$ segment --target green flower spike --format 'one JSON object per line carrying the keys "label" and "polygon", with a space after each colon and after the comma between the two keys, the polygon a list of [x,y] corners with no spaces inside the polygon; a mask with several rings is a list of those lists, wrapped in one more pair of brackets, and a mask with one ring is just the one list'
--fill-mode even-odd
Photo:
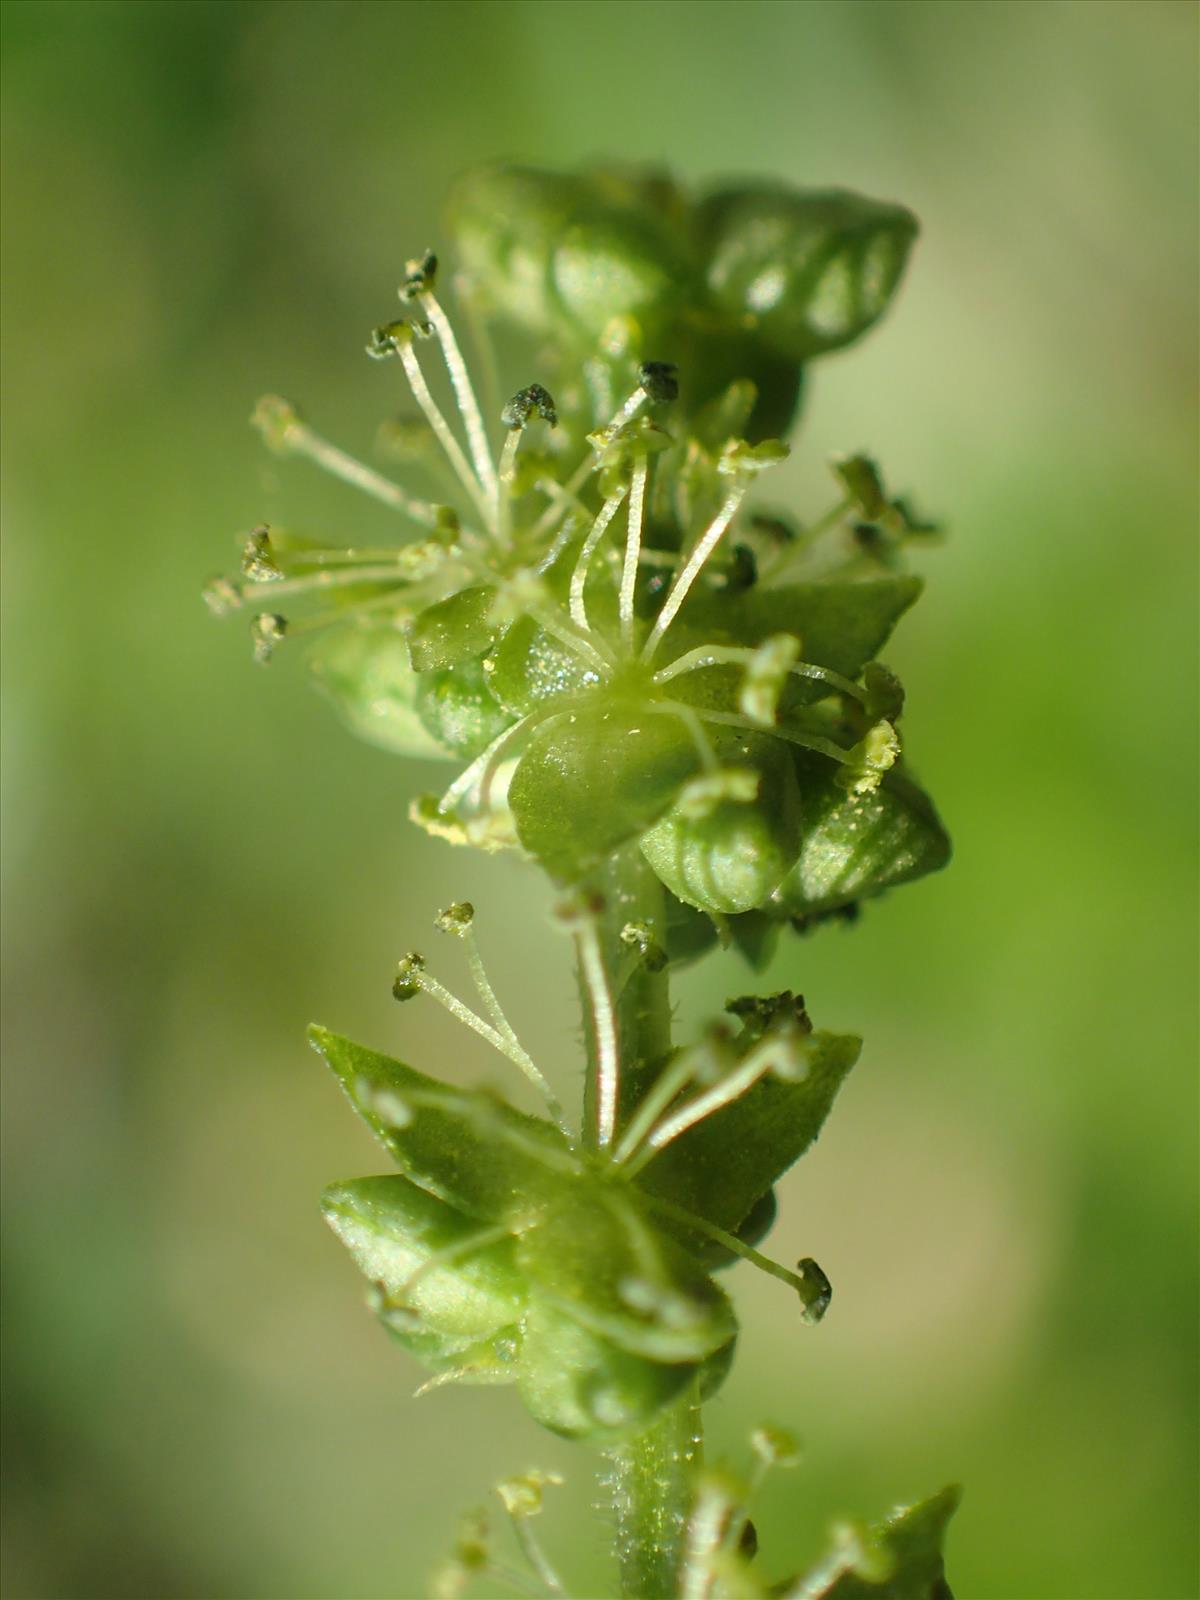
{"label": "green flower spike", "polygon": [[[760,1428],[749,1474],[697,1466],[698,1402],[719,1387],[732,1362],[738,1323],[716,1273],[744,1259],[795,1294],[799,1323],[817,1324],[831,1305],[830,1280],[812,1257],[784,1266],[757,1250],[775,1218],[775,1184],[815,1141],[861,1045],[854,1035],[815,1030],[799,995],[744,996],[684,1046],[670,1041],[669,974],[721,940],[761,967],[786,928],[804,929],[945,864],[950,842],[906,759],[903,686],[878,657],[922,587],[903,567],[907,546],[932,532],[864,455],[834,461],[835,502],[805,524],[757,502],[761,479],[783,465],[808,363],[858,339],[888,308],[917,230],[905,209],[848,195],[751,184],[693,196],[659,173],[599,167],[573,176],[494,166],[466,175],[451,198],[450,229],[483,382],[477,383],[441,297],[439,256],[428,250],[405,265],[400,314],[372,332],[367,354],[391,365],[417,412],[381,431],[387,455],[436,490],[433,498],[344,453],[277,396],[261,400],[252,418],[273,452],[314,462],[396,514],[396,541],[342,548],[261,524],[243,537],[238,571],[205,591],[215,613],[248,613],[254,658],[263,663],[307,640],[313,677],[351,730],[388,751],[455,769],[409,812],[435,838],[524,855],[556,884],[581,981],[587,1066],[581,1119],[569,1115],[555,1087],[561,1074],[526,1051],[483,969],[469,904],[450,904],[436,920],[464,956],[479,1006],[460,1000],[416,951],[399,961],[392,992],[405,1004],[435,1000],[520,1071],[542,1114],[520,1112],[496,1091],[458,1088],[319,1027],[310,1037],[397,1170],[329,1186],[324,1215],[368,1281],[368,1302],[388,1332],[429,1374],[423,1386],[508,1383],[545,1428],[604,1450],[624,1595],[948,1600],[939,1553],[952,1492],[865,1529],[846,1523],[821,1567],[781,1586],[760,1576],[749,1506],[767,1468],[795,1461],[794,1442]],[[449,1597],[479,1579],[567,1593],[528,1526],[547,1480],[533,1473],[498,1488],[529,1575],[496,1564],[482,1513],[470,1518],[433,1588]],[[536,337],[536,358],[506,402],[495,383],[494,321]]]}

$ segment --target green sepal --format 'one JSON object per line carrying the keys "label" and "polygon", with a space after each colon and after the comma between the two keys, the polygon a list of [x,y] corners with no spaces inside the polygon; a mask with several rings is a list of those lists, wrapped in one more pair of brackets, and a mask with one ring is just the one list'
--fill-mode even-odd
{"label": "green sepal", "polygon": [[518,1377],[519,1330],[516,1325],[504,1329],[487,1339],[475,1341],[458,1339],[421,1328],[411,1329],[401,1324],[385,1308],[379,1307],[379,1320],[385,1331],[404,1351],[435,1375],[433,1384],[438,1386],[451,1382],[482,1386],[494,1386],[515,1383]]}
{"label": "green sepal", "polygon": [[719,933],[716,921],[667,891],[665,895],[665,949],[672,965],[687,965],[703,956],[718,942]]}
{"label": "green sepal", "polygon": [[487,1091],[451,1088],[401,1063],[314,1025],[309,1030],[309,1041],[333,1069],[352,1104],[413,1183],[462,1212],[486,1223],[535,1217],[561,1181],[556,1168],[570,1163],[565,1139],[549,1122],[520,1113]]}
{"label": "green sepal", "polygon": [[700,220],[708,255],[706,277],[710,295],[723,312],[753,329],[767,346],[797,362],[846,346],[867,330],[884,311],[896,289],[918,230],[916,218],[907,209],[842,191],[802,192],[779,185],[764,184],[731,189],[711,195],[701,206]]}
{"label": "green sepal", "polygon": [[721,1289],[645,1210],[644,1203],[628,1185],[604,1179],[599,1173],[583,1173],[574,1184],[564,1185],[539,1225],[522,1235],[517,1244],[516,1262],[529,1281],[531,1296],[549,1302],[601,1337],[627,1351],[656,1362],[698,1361],[722,1348],[738,1331],[731,1305]]}
{"label": "green sepal", "polygon": [[598,674],[530,617],[521,617],[509,627],[489,658],[486,666],[489,688],[500,704],[516,715],[524,715],[552,697],[586,688],[598,681]]}
{"label": "green sepal", "polygon": [[872,458],[859,454],[837,459],[833,464],[834,473],[853,502],[859,515],[870,521],[878,519],[889,506],[878,467]]}
{"label": "green sepal", "polygon": [[422,725],[444,750],[454,756],[469,760],[482,753],[515,719],[495,698],[481,660],[467,659],[451,667],[417,675],[415,706]]}
{"label": "green sepal", "polygon": [[668,1363],[656,1361],[621,1348],[556,1305],[534,1298],[523,1322],[517,1389],[534,1419],[557,1434],[599,1445],[612,1444],[644,1430],[664,1408],[677,1398],[697,1374],[696,1361]]}
{"label": "green sepal", "polygon": [[[804,660],[855,679],[886,642],[899,620],[921,594],[923,583],[915,575],[897,575],[852,582],[832,580],[752,589],[740,597],[736,610],[721,602],[721,596],[703,592],[694,614],[684,607],[689,636],[698,628],[724,630],[743,644],[757,646],[776,634],[789,633],[800,637]],[[787,693],[792,703],[811,701],[830,693],[820,682],[792,678]]]}
{"label": "green sepal", "polygon": [[726,919],[725,928],[729,941],[754,971],[762,971],[770,962],[777,946],[780,930],[778,922],[768,914],[760,911],[751,911]]}
{"label": "green sepal", "polygon": [[404,756],[445,759],[447,752],[430,733],[417,711],[418,681],[410,662],[409,649],[404,635],[391,625],[381,624],[369,627],[352,625],[327,632],[315,646],[308,661],[317,682],[352,731],[372,743]]}
{"label": "green sepal", "polygon": [[[734,1233],[777,1180],[803,1155],[817,1137],[841,1085],[860,1054],[860,1038],[822,1031],[796,1038],[796,1056],[808,1068],[804,1076],[789,1082],[773,1075],[762,1078],[738,1098],[685,1131],[655,1156],[638,1176],[641,1188]],[[760,1041],[746,1039],[751,1048]]]}
{"label": "green sepal", "polygon": [[556,879],[576,880],[622,844],[645,831],[672,803],[681,785],[698,769],[699,755],[684,725],[675,717],[643,706],[612,701],[555,717],[535,733],[513,776],[507,795],[521,843]]}
{"label": "green sepal", "polygon": [[[487,1339],[517,1322],[525,1304],[524,1282],[515,1266],[510,1236],[472,1247],[472,1240],[480,1234],[480,1222],[458,1211],[402,1175],[392,1174],[340,1182],[327,1187],[321,1199],[323,1215],[367,1278],[378,1287],[387,1302],[412,1310],[424,1331],[469,1343]],[[432,1256],[447,1255],[444,1265],[426,1266]]]}
{"label": "green sepal", "polygon": [[707,912],[735,915],[761,907],[794,864],[800,844],[801,819],[799,793],[790,750],[778,740],[750,733],[721,743],[717,755],[724,766],[749,768],[758,779],[758,798],[749,801],[723,800],[705,817],[693,817],[678,801],[641,839],[641,851],[665,885],[679,899]]}
{"label": "green sepal", "polygon": [[660,174],[603,169],[566,175],[513,166],[479,167],[458,180],[447,212],[463,266],[492,308],[534,332],[553,335],[591,349],[614,317],[633,317],[648,331],[659,326],[677,304],[691,272],[682,242],[688,231],[688,206],[672,183]]}
{"label": "green sepal", "polygon": [[809,1573],[777,1591],[782,1600],[954,1600],[945,1576],[943,1547],[948,1523],[961,1501],[961,1487],[951,1485],[923,1502],[899,1509],[868,1529],[846,1524],[835,1530],[834,1547],[823,1561]]}
{"label": "green sepal", "polygon": [[426,608],[415,617],[409,637],[410,656],[414,671],[421,672],[449,668],[466,659],[483,655],[490,647],[499,629],[492,621],[492,609],[497,592],[492,585],[475,585],[464,589]]}
{"label": "green sepal", "polygon": [[839,768],[819,755],[797,752],[796,764],[804,818],[798,860],[771,896],[770,909],[774,915],[805,918],[845,906],[945,867],[951,853],[951,842],[928,796],[902,770],[887,771],[873,793],[853,795],[838,780]]}

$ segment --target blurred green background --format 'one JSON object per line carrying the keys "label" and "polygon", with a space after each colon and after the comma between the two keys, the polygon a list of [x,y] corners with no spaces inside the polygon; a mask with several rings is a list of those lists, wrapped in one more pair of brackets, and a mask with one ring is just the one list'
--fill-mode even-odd
{"label": "blurred green background", "polygon": [[[888,654],[910,687],[909,744],[958,841],[953,869],[783,951],[770,979],[802,988],[819,1023],[861,1029],[868,1046],[819,1147],[785,1185],[776,1252],[817,1255],[837,1285],[830,1318],[806,1332],[776,1284],[734,1275],[746,1326],[738,1371],[711,1410],[712,1453],[743,1454],[748,1426],[768,1416],[804,1436],[805,1467],[771,1487],[758,1522],[772,1570],[814,1555],[827,1522],[965,1480],[949,1558],[956,1592],[999,1600],[1162,1600],[1196,1595],[1194,693],[1196,8],[1189,3],[773,3],[87,4],[4,6],[4,526],[6,1594],[11,1597],[416,1597],[456,1518],[501,1475],[535,1463],[567,1473],[543,1529],[584,1595],[602,1584],[604,1529],[589,1513],[588,1457],[535,1430],[509,1390],[408,1395],[419,1375],[362,1311],[359,1279],[315,1212],[323,1182],[385,1165],[302,1040],[310,1017],[467,1078],[496,1068],[430,1006],[394,1010],[391,964],[451,897],[473,899],[491,973],[533,1048],[569,1087],[579,1066],[568,959],[539,887],[516,863],[455,853],[407,826],[406,801],[437,775],[351,742],[287,655],[266,675],[252,665],[240,622],[215,626],[198,600],[202,581],[233,559],[235,533],[283,512],[339,538],[382,529],[382,513],[300,464],[270,460],[244,422],[260,391],[286,393],[340,443],[369,452],[376,422],[400,406],[396,372],[361,355],[409,255],[440,239],[439,202],[457,170],[498,155],[562,165],[601,155],[669,163],[688,179],[761,172],[905,201],[925,230],[895,312],[860,348],[815,370],[788,486],[801,513],[826,504],[823,459],[864,445],[954,529],[946,548],[922,558],[930,592]],[[681,985],[684,1024],[749,980],[725,957]]]}

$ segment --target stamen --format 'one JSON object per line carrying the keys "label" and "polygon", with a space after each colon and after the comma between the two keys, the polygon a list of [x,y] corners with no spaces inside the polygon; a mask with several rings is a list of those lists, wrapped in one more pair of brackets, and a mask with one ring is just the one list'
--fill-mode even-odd
{"label": "stamen", "polygon": [[482,1229],[427,1256],[400,1285],[394,1295],[389,1297],[389,1306],[402,1310],[407,1309],[413,1291],[426,1276],[476,1251],[481,1250],[509,1236],[508,1224],[497,1224]]}
{"label": "stamen", "polygon": [[644,514],[644,503],[649,462],[644,452],[639,454],[633,469],[630,487],[625,556],[618,604],[621,639],[627,654],[632,655],[634,647],[634,593],[638,572]]}
{"label": "stamen", "polygon": [[439,526],[438,510],[430,503],[407,494],[401,487],[324,439],[302,421],[289,403],[275,396],[266,396],[259,400],[251,419],[270,446],[281,453],[292,453],[304,456],[342,480],[362,490],[413,520],[429,527]]}
{"label": "stamen", "polygon": [[581,548],[570,580],[569,599],[569,612],[576,626],[586,631],[590,629],[584,595],[592,558],[599,543],[620,506],[627,491],[623,487],[608,497],[599,511]]}
{"label": "stamen", "polygon": [[[394,337],[393,346],[400,358],[413,395],[428,420],[461,484],[472,500],[488,528],[494,528],[495,489],[486,490],[469,466],[458,442],[429,389],[412,346],[411,329],[406,336]],[[494,471],[488,458],[489,482],[494,483]]]}
{"label": "stamen", "polygon": [[[281,577],[271,583],[271,597],[281,597],[317,593],[344,588],[382,583],[408,584],[411,580],[394,559],[391,563],[357,566],[347,565],[335,570],[322,569],[316,572],[294,577]],[[264,580],[257,579],[242,592],[248,593]]]}
{"label": "stamen", "polygon": [[607,1149],[615,1136],[620,1080],[620,1064],[615,1004],[603,958],[594,913],[585,907],[575,932],[582,981],[590,1008],[596,1053],[596,1083],[595,1087],[596,1143],[600,1149]]}
{"label": "stamen", "polygon": [[714,748],[703,729],[702,720],[712,720],[706,714],[702,715],[692,707],[676,701],[665,700],[658,703],[653,709],[659,713],[672,716],[684,724],[692,738],[705,772],[713,776],[721,770]]}
{"label": "stamen", "polygon": [[458,407],[466,432],[472,460],[484,493],[494,501],[498,494],[497,474],[492,461],[483,421],[467,368],[449,320],[430,287],[419,298],[438,335]]}
{"label": "stamen", "polygon": [[555,1123],[566,1137],[571,1138],[571,1131],[562,1107],[544,1076],[521,1044],[499,1001],[487,976],[474,934],[474,909],[468,901],[449,906],[437,916],[436,923],[439,930],[457,936],[463,943],[471,976],[477,991],[496,1029],[508,1042],[512,1056],[542,1097]]}
{"label": "stamen", "polygon": [[[703,1052],[686,1050],[657,1078],[623,1132],[613,1158],[617,1165],[626,1163],[642,1143],[643,1138],[677,1097],[700,1073],[699,1061],[703,1059]],[[710,1042],[711,1046],[718,1046],[721,1040],[715,1039]]]}
{"label": "stamen", "polygon": [[[552,569],[565,548],[578,533],[580,524],[573,518],[568,518],[556,535],[545,553],[538,561],[533,570],[539,577]],[[590,518],[590,513],[584,512],[585,518]]]}
{"label": "stamen", "polygon": [[[777,723],[772,730],[774,736],[801,747],[827,756],[841,765],[848,766],[856,765],[849,752],[832,741],[816,735],[805,735]],[[734,714],[717,712],[706,709],[697,713],[701,721],[749,732],[762,733],[761,727],[748,719]]]}
{"label": "stamen", "polygon": [[659,1122],[647,1136],[639,1153],[629,1164],[630,1175],[635,1176],[658,1152],[691,1127],[738,1098],[765,1075],[770,1066],[758,1060],[758,1052],[752,1052],[740,1066],[723,1080],[695,1097]]}
{"label": "stamen", "polygon": [[514,1534],[523,1554],[550,1595],[566,1600],[567,1590],[529,1527],[529,1520],[542,1511],[542,1489],[547,1485],[559,1485],[563,1482],[558,1474],[535,1472],[497,1484],[496,1491],[512,1523]]}
{"label": "stamen", "polygon": [[[734,664],[752,665],[760,653],[747,647],[733,646],[702,646],[684,653],[654,674],[653,681],[657,684],[665,683],[678,676],[713,665]],[[826,683],[832,688],[865,704],[867,700],[867,690],[832,669],[806,662],[793,662],[788,669],[789,675]]]}
{"label": "stamen", "polygon": [[496,498],[496,518],[498,535],[505,544],[511,543],[511,497],[516,468],[516,457],[525,428],[535,413],[553,427],[557,425],[557,412],[552,396],[540,385],[535,383],[516,393],[503,408],[501,419],[508,431],[501,453]]}
{"label": "stamen", "polygon": [[687,1520],[685,1549],[681,1575],[680,1600],[711,1600],[719,1576],[720,1558],[735,1522],[744,1519],[740,1489],[727,1475],[706,1471],[700,1476]]}
{"label": "stamen", "polygon": [[397,1000],[407,1001],[422,991],[441,1004],[450,1014],[484,1039],[514,1064],[544,1094],[550,1093],[542,1075],[520,1046],[486,1022],[425,970],[423,957],[411,951],[401,959],[393,985],[393,995]]}
{"label": "stamen", "polygon": [[[609,422],[594,437],[611,437],[634,418],[649,398],[645,388],[640,382]],[[602,458],[603,450],[593,447],[591,453],[581,461],[563,487],[567,496],[576,497]],[[561,505],[556,502],[545,511],[532,530],[535,538],[547,537],[562,514]]]}
{"label": "stamen", "polygon": [[708,1237],[728,1250],[784,1283],[798,1294],[802,1305],[802,1319],[810,1324],[820,1321],[830,1301],[832,1291],[827,1277],[812,1258],[804,1258],[798,1264],[800,1272],[793,1272],[749,1246],[732,1234],[692,1212],[647,1191],[645,1198],[651,1207],[684,1226]]}
{"label": "stamen", "polygon": [[462,799],[480,788],[489,773],[511,743],[528,731],[540,720],[545,720],[545,714],[530,713],[500,733],[475,760],[471,762],[446,790],[438,804],[438,810],[444,814],[454,812]]}
{"label": "stamen", "polygon": [[731,490],[716,517],[697,542],[681,572],[677,576],[642,650],[642,659],[648,661],[652,658],[661,640],[677,614],[694,582],[724,534],[748,491],[748,482],[742,481]]}
{"label": "stamen", "polygon": [[488,415],[495,414],[500,406],[499,372],[495,349],[477,287],[466,274],[460,273],[453,280],[454,292],[466,315],[482,379],[483,399]]}
{"label": "stamen", "polygon": [[799,558],[808,552],[818,539],[848,515],[854,503],[853,496],[847,495],[813,523],[801,529],[795,537],[782,545],[774,559],[767,563],[760,571],[760,582],[766,583],[775,579]]}
{"label": "stamen", "polygon": [[281,643],[288,631],[288,623],[286,618],[278,614],[264,613],[254,618],[251,625],[251,634],[254,658],[257,663],[263,665],[268,663],[275,649]]}

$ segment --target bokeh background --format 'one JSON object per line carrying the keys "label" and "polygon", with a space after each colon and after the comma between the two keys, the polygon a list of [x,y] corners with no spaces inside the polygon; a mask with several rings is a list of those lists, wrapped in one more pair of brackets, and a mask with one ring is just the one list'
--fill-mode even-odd
{"label": "bokeh background", "polygon": [[[239,622],[215,625],[198,600],[202,581],[233,559],[236,533],[282,512],[332,534],[379,533],[383,514],[301,464],[268,460],[244,419],[260,391],[284,392],[348,447],[370,452],[376,422],[399,407],[395,371],[362,358],[407,256],[440,239],[439,202],[457,170],[497,155],[565,165],[598,155],[668,163],[688,179],[759,172],[906,201],[925,231],[895,312],[862,346],[816,370],[787,488],[801,512],[825,505],[824,458],[866,445],[954,531],[923,563],[930,591],[888,654],[910,687],[909,743],[957,838],[954,868],[780,954],[771,980],[803,988],[820,1023],[862,1030],[868,1046],[819,1147],[784,1186],[778,1252],[817,1255],[837,1285],[831,1316],[811,1333],[773,1282],[734,1275],[746,1328],[738,1371],[711,1411],[712,1452],[740,1458],[750,1424],[769,1416],[803,1435],[806,1464],[767,1493],[759,1524],[773,1570],[815,1555],[827,1523],[965,1480],[949,1558],[956,1591],[981,1600],[1159,1600],[1196,1595],[1196,1164],[1193,623],[1196,516],[1196,20],[1192,3],[823,3],[88,3],[4,6],[4,125],[5,1587],[12,1600],[417,1596],[456,1519],[501,1475],[535,1463],[565,1472],[543,1530],[583,1595],[602,1587],[604,1530],[590,1513],[589,1458],[534,1429],[508,1390],[408,1396],[419,1374],[362,1311],[360,1281],[315,1212],[323,1182],[384,1165],[302,1039],[310,1017],[464,1078],[497,1071],[434,1007],[393,1008],[391,965],[450,897],[474,900],[491,973],[533,1047],[570,1086],[579,1065],[567,955],[531,873],[450,850],[407,826],[406,801],[437,775],[352,742],[305,683],[299,657],[255,669]],[[749,980],[725,957],[681,987],[683,1026]]]}

